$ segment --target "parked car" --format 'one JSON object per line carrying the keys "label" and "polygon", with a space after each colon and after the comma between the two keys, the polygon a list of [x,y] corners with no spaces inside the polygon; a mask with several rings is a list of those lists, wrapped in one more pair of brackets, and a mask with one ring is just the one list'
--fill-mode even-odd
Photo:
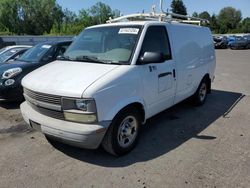
{"label": "parked car", "polygon": [[[62,55],[71,43],[71,41],[65,41],[63,42],[48,42],[39,44],[30,49],[24,53],[21,57],[14,61],[3,63],[0,67],[0,99],[9,100],[23,100],[23,90],[21,84],[22,78],[32,71],[38,68],[55,60],[57,56]],[[44,76],[40,78],[40,79],[44,79]]]}
{"label": "parked car", "polygon": [[250,49],[250,35],[245,35],[243,38],[245,39],[247,44],[245,48],[246,49]]}
{"label": "parked car", "polygon": [[[38,69],[26,76],[22,81],[26,101],[21,104],[21,110],[24,120],[33,128],[41,131],[47,136],[75,146],[92,149],[96,148],[101,144],[105,150],[115,155],[122,155],[132,150],[138,141],[141,125],[145,123],[147,119],[191,96],[196,105],[202,105],[211,89],[211,83],[214,79],[215,63],[215,52],[210,28],[178,23],[161,22],[158,17],[155,21],[139,21],[111,23],[87,28],[77,37],[61,59]],[[142,15],[139,14],[141,20]],[[130,16],[134,19],[134,15]]]}
{"label": "parked car", "polygon": [[2,62],[3,63],[4,63],[8,61],[12,61],[19,58],[22,54],[32,47],[33,46],[24,46],[18,45],[20,46],[16,45],[18,46],[12,46],[6,47],[0,50],[0,66]]}
{"label": "parked car", "polygon": [[213,37],[215,49],[224,49],[228,48],[228,46],[227,37],[223,36],[224,37]]}
{"label": "parked car", "polygon": [[7,46],[12,46],[17,44],[14,42],[8,42],[4,41],[2,37],[0,37],[0,49],[1,49]]}
{"label": "parked car", "polygon": [[13,49],[17,49],[21,48],[21,49],[25,48],[29,48],[33,46],[25,45],[14,45],[12,46],[8,46],[0,49],[0,56],[2,53],[6,53],[5,52]]}
{"label": "parked car", "polygon": [[250,48],[250,42],[245,36],[245,38],[241,36],[235,36],[235,37],[234,41],[230,42],[229,45],[230,48],[235,50],[238,49],[246,49]]}
{"label": "parked car", "polygon": [[234,37],[236,36],[228,36],[227,39],[229,49],[232,43],[235,43],[236,38]]}

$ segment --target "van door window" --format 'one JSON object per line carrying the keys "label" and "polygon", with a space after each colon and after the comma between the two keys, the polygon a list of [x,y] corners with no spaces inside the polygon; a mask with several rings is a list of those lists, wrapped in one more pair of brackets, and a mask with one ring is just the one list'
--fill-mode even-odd
{"label": "van door window", "polygon": [[168,37],[167,32],[165,26],[150,26],[147,30],[142,46],[140,55],[142,55],[146,52],[152,52],[163,53],[166,60],[168,60],[172,59],[170,46]]}

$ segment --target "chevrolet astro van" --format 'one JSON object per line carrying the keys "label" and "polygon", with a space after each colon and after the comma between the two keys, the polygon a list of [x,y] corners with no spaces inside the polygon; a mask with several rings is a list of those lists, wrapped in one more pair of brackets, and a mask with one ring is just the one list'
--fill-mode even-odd
{"label": "chevrolet astro van", "polygon": [[213,81],[216,62],[213,39],[209,28],[200,26],[180,23],[172,21],[161,21],[157,19],[143,19],[116,21],[109,23],[86,28],[74,41],[60,59],[50,64],[44,66],[27,75],[22,81],[26,101],[21,104],[21,111],[25,121],[33,128],[39,130],[49,138],[53,138],[71,145],[90,149],[94,149],[102,145],[107,152],[117,156],[125,154],[132,150],[137,143],[142,125],[151,117],[191,96],[196,105],[201,105],[205,102],[207,95],[211,90],[211,82]]}

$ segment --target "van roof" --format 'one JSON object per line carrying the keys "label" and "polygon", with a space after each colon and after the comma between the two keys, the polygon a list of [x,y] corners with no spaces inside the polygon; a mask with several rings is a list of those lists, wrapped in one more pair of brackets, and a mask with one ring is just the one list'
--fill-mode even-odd
{"label": "van roof", "polygon": [[192,25],[194,24],[181,23],[173,21],[172,22],[156,21],[126,21],[124,22],[107,23],[104,24],[96,25],[88,27],[89,28],[108,27],[106,26],[122,26],[131,25],[129,26],[134,25],[139,25],[143,26],[149,24],[161,24],[165,25],[163,24],[174,25],[181,25],[189,27],[202,27],[204,26]]}

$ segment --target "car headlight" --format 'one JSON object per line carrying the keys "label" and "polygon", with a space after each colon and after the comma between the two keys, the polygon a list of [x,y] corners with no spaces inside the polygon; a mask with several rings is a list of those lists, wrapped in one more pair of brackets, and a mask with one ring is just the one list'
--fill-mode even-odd
{"label": "car headlight", "polygon": [[17,75],[22,72],[22,68],[11,68],[13,69],[9,69],[4,72],[2,76],[3,79],[9,79]]}
{"label": "car headlight", "polygon": [[62,98],[62,107],[65,119],[69,121],[77,122],[82,123],[93,123],[97,122],[97,114],[96,105],[94,99],[76,99],[66,98]]}

